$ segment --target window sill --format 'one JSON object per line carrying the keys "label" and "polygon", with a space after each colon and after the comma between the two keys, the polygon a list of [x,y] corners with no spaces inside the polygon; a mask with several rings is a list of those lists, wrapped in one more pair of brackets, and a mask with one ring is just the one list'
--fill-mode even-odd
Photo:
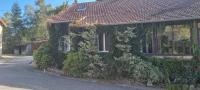
{"label": "window sill", "polygon": [[109,51],[98,51],[101,53],[109,53]]}

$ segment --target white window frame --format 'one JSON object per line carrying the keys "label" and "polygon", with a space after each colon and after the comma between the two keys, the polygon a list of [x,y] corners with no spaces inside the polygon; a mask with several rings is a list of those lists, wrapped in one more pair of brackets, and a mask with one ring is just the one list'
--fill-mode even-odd
{"label": "white window frame", "polygon": [[[102,39],[103,37],[102,41],[103,39],[103,44],[102,42],[103,46],[103,51],[99,50],[100,43],[99,42],[100,38],[99,40],[99,34],[98,37],[98,48],[99,52],[108,52],[110,51],[106,50],[106,33],[104,31],[102,35],[103,35]],[[100,33],[100,35],[101,35],[101,34]]]}
{"label": "white window frame", "polygon": [[[68,53],[71,50],[71,41],[69,36],[63,36],[63,37],[61,37],[62,39],[59,40],[59,51],[62,51],[63,53]],[[61,43],[65,44],[63,45],[63,47],[61,47]],[[62,39],[63,39],[63,40]],[[61,40],[62,40],[62,41]],[[64,48],[63,48],[64,47]]]}
{"label": "white window frame", "polygon": [[200,22],[197,22],[198,27],[197,25],[198,28],[199,30],[200,26]]}

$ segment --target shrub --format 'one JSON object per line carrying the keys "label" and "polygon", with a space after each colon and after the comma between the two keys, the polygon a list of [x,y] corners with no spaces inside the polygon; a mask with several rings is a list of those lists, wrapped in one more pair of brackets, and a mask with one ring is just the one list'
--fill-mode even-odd
{"label": "shrub", "polygon": [[196,69],[199,67],[200,63],[199,61],[184,61],[173,59],[169,59],[165,58],[165,59],[152,58],[150,59],[149,59],[152,63],[154,65],[158,67],[159,67],[160,71],[162,71],[164,73],[165,77],[164,81],[165,83],[182,84],[190,84],[188,85],[192,84],[194,85],[198,83],[199,73],[200,72]]}
{"label": "shrub", "polygon": [[130,66],[131,71],[128,71],[132,74],[130,76],[136,81],[149,82],[149,81],[153,83],[157,83],[163,80],[163,75],[158,68],[159,67],[154,66],[149,62],[147,62],[139,58],[133,58],[136,60],[132,60],[130,63],[131,68]]}
{"label": "shrub", "polygon": [[89,63],[87,62],[89,61],[83,60],[82,55],[82,53],[80,52],[69,52],[65,57],[64,63],[63,63],[64,65],[63,70],[65,74],[71,75],[77,77],[83,77],[85,72],[87,72],[87,67]]}
{"label": "shrub", "polygon": [[51,63],[52,59],[52,58],[50,54],[50,49],[48,44],[44,44],[40,46],[36,52],[34,52],[33,57],[34,57],[34,61],[35,61],[38,67],[38,68],[42,69],[46,69],[50,66],[52,62]]}
{"label": "shrub", "polygon": [[190,89],[189,85],[185,85],[177,84],[169,84],[171,85],[167,85],[166,90],[190,90]]}
{"label": "shrub", "polygon": [[193,53],[193,59],[199,61],[200,61],[200,47],[199,46],[194,44],[192,48],[193,50],[192,55]]}

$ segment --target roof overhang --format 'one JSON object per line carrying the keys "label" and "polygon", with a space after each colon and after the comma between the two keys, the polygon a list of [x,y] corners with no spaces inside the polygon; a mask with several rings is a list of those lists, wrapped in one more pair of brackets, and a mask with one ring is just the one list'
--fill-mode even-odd
{"label": "roof overhang", "polygon": [[4,20],[0,20],[0,25],[7,27],[5,26],[7,26]]}
{"label": "roof overhang", "polygon": [[[153,23],[157,23],[172,22],[184,21],[195,20],[200,20],[200,17],[192,17],[190,18],[181,18],[167,19],[163,20],[165,19],[161,20],[151,20],[137,21],[130,22],[128,23],[126,22],[122,23],[124,22],[120,23],[106,24],[107,23],[103,24],[104,23],[98,24],[98,23],[94,25],[110,26],[113,25],[113,26],[116,25],[120,25],[135,24],[142,24]],[[48,23],[54,23],[56,24],[57,23],[71,23],[72,21],[71,22],[67,21],[55,21],[51,22]],[[89,25],[90,24],[86,24],[84,25],[80,25],[80,27],[84,27]]]}

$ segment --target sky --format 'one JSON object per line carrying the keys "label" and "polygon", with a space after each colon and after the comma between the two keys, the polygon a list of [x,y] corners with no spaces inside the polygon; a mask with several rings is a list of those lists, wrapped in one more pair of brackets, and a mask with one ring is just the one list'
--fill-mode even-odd
{"label": "sky", "polygon": [[[18,3],[20,6],[22,10],[24,10],[24,6],[28,4],[31,5],[35,5],[35,0],[0,0],[1,1],[0,4],[0,17],[2,17],[5,12],[10,12],[11,10],[11,8],[14,2],[18,2]],[[55,7],[56,6],[62,5],[64,1],[68,1],[69,3],[70,4],[74,2],[74,0],[45,0],[46,2],[46,4],[50,4]],[[94,1],[96,0],[78,0],[78,2],[89,2]]]}

